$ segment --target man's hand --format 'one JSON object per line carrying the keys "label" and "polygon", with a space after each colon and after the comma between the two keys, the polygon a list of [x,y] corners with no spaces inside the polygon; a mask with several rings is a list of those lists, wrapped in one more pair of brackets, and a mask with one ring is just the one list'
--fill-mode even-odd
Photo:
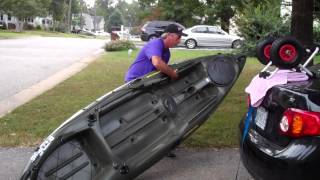
{"label": "man's hand", "polygon": [[152,56],[152,63],[156,68],[156,69],[165,74],[169,76],[173,79],[175,80],[178,79],[178,75],[177,70],[174,69],[167,65],[160,57],[156,56]]}
{"label": "man's hand", "polygon": [[169,76],[174,80],[175,80],[179,78],[178,76],[177,69],[175,69],[173,75],[174,76]]}

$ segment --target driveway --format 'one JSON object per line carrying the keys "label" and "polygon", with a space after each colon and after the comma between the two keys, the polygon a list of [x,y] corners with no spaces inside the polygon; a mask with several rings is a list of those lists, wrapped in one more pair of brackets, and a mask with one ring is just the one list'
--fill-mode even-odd
{"label": "driveway", "polygon": [[[238,151],[238,149],[233,149],[229,148],[223,149],[190,149],[178,148],[176,151],[177,157],[173,159],[169,158],[164,158],[149,169],[136,178],[136,180],[253,180],[241,163]],[[0,148],[0,175],[1,179],[13,180],[18,179],[22,171],[30,156],[32,155],[34,148]]]}
{"label": "driveway", "polygon": [[[100,51],[107,40],[87,39],[67,38],[45,37],[38,37],[36,38],[13,39],[5,40],[0,40],[0,116],[7,108],[7,106],[11,106],[15,104],[15,101],[19,101],[21,97],[14,97],[15,95],[28,88],[42,81],[73,64],[96,54],[99,49]],[[29,94],[24,94],[23,97],[32,96]]]}

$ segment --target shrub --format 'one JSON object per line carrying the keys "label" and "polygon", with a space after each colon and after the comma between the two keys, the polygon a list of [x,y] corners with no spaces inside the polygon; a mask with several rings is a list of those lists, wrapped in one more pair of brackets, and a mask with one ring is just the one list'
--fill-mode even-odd
{"label": "shrub", "polygon": [[0,22],[0,29],[4,30],[7,29],[7,25],[4,23]]}
{"label": "shrub", "polygon": [[133,43],[133,42],[126,40],[115,40],[117,41],[112,41],[106,44],[105,49],[107,51],[119,51],[131,49],[135,49],[136,48],[134,44]]}
{"label": "shrub", "polygon": [[40,25],[37,25],[36,28],[36,30],[41,30],[42,29]]}
{"label": "shrub", "polygon": [[255,55],[255,49],[258,42],[264,39],[269,36],[276,37],[287,35],[290,33],[290,26],[289,21],[285,21],[280,15],[280,10],[281,9],[277,8],[278,1],[270,1],[256,6],[252,6],[252,4],[248,4],[246,8],[244,8],[242,14],[237,17],[236,22],[238,29],[240,33],[240,36],[244,37],[245,41],[244,44],[240,50],[250,56]]}
{"label": "shrub", "polygon": [[65,23],[60,23],[56,26],[55,31],[56,31],[60,32],[65,33],[68,31],[68,25]]}
{"label": "shrub", "polygon": [[8,29],[15,29],[16,28],[16,24],[12,23],[8,23]]}
{"label": "shrub", "polygon": [[320,26],[315,26],[313,29],[313,34],[314,42],[319,43],[320,43]]}
{"label": "shrub", "polygon": [[34,28],[34,26],[25,22],[23,25],[23,29],[28,30],[33,30]]}

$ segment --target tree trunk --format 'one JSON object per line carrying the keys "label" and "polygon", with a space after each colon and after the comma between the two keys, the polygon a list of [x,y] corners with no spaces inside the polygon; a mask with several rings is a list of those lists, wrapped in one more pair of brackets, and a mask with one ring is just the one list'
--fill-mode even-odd
{"label": "tree trunk", "polygon": [[5,20],[6,29],[9,30],[8,23],[6,19]]}
{"label": "tree trunk", "polygon": [[230,17],[229,17],[223,16],[225,17],[221,17],[221,29],[228,33],[229,33],[230,23]]}
{"label": "tree trunk", "polygon": [[23,30],[23,21],[18,20],[16,23],[16,30],[15,28],[16,32],[22,32]]}
{"label": "tree trunk", "polygon": [[221,29],[222,29],[228,33],[229,33],[230,24],[230,20],[234,15],[235,13],[233,9],[232,9],[230,4],[227,3],[222,6],[224,6],[222,11],[220,12],[218,16],[220,17],[221,25]]}
{"label": "tree trunk", "polygon": [[291,35],[292,35],[298,39],[304,46],[309,47],[313,45],[313,13],[314,1],[312,0],[293,0],[292,3],[292,10],[291,31]]}
{"label": "tree trunk", "polygon": [[56,30],[56,27],[57,21],[55,20],[53,20],[53,32],[57,31]]}
{"label": "tree trunk", "polygon": [[19,22],[18,21],[16,22],[15,31],[18,32],[19,32]]}
{"label": "tree trunk", "polygon": [[68,15],[68,19],[67,24],[68,22],[68,28],[67,29],[69,34],[71,30],[71,20],[72,22],[71,17],[71,10],[72,0],[69,0],[69,4]]}

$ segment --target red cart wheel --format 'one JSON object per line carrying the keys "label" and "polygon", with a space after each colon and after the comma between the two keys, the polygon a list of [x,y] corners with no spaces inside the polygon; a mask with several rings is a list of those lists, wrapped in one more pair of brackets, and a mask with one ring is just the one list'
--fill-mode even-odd
{"label": "red cart wheel", "polygon": [[304,56],[304,49],[301,44],[296,38],[292,37],[285,37],[275,40],[272,44],[272,46],[270,52],[270,56],[273,63],[276,66],[283,69],[290,69],[296,67],[302,60]]}
{"label": "red cart wheel", "polygon": [[258,59],[262,64],[267,65],[270,61],[270,52],[273,41],[274,43],[274,38],[270,37],[264,40],[259,43],[258,44],[256,50],[256,55]]}

